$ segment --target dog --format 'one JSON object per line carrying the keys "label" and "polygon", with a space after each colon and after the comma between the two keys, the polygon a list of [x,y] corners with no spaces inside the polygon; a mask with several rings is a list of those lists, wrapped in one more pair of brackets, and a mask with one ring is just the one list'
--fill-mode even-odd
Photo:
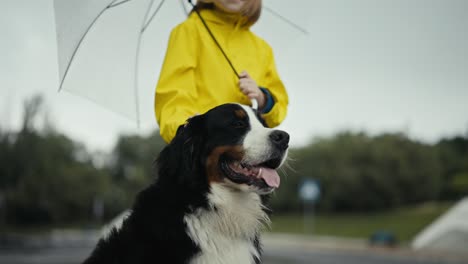
{"label": "dog", "polygon": [[210,110],[204,114],[189,118],[186,123],[178,128],[175,138],[162,150],[156,162],[158,171],[156,179],[151,185],[139,193],[129,214],[123,221],[121,227],[114,227],[107,236],[101,238],[89,257],[85,260],[85,264],[105,263],[110,264],[171,263],[261,263],[262,250],[259,235],[264,225],[269,223],[269,210],[265,205],[267,198],[280,184],[280,178],[276,171],[286,160],[289,144],[289,135],[284,131],[267,128],[259,115],[249,107],[237,104],[224,104]]}

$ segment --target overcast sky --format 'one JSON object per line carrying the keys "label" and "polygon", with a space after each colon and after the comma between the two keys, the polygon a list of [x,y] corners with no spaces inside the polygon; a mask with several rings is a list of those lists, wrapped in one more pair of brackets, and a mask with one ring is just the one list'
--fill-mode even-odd
{"label": "overcast sky", "polygon": [[[433,143],[442,137],[468,133],[468,14],[468,0],[397,0],[379,1],[371,0],[283,1],[264,0],[264,4],[306,29],[308,34],[301,33],[267,12],[263,12],[260,22],[252,28],[273,46],[279,71],[290,95],[289,113],[281,128],[290,133],[293,146],[304,145],[316,136],[328,136],[342,130],[365,131],[371,134],[386,132],[404,132],[413,138]],[[36,93],[41,93],[45,96],[49,114],[58,129],[74,139],[84,142],[91,149],[110,149],[120,133],[136,133],[145,134],[157,127],[152,110],[153,94],[164,52],[169,29],[184,18],[180,6],[168,4],[161,15],[155,19],[142,41],[139,81],[142,125],[137,129],[135,122],[114,112],[118,110],[98,106],[73,92],[57,92],[59,81],[56,34],[53,2],[48,0],[0,0],[0,120],[2,129],[16,129],[20,126],[23,99]],[[126,96],[113,94],[112,90],[104,93],[117,105],[132,104]],[[96,30],[95,35],[114,34],[132,19],[117,19],[123,24],[114,28]],[[108,61],[107,57],[98,57],[103,52],[91,51],[83,61]],[[74,81],[74,87],[85,86],[92,90],[101,89],[81,79],[90,79],[76,75],[83,83]],[[98,76],[118,82],[115,72],[100,70]],[[112,49],[118,50],[122,46],[112,45]],[[108,36],[107,41],[120,42]],[[106,43],[99,45],[109,47]]]}

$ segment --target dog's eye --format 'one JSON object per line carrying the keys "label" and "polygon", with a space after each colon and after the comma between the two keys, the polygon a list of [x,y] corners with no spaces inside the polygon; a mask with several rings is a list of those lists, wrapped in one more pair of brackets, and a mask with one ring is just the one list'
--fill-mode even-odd
{"label": "dog's eye", "polygon": [[246,122],[245,122],[241,120],[237,120],[232,122],[232,126],[235,128],[242,128],[246,127]]}

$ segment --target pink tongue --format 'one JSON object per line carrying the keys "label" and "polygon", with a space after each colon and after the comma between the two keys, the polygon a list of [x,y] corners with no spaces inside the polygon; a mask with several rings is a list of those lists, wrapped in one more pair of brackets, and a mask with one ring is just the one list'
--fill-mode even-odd
{"label": "pink tongue", "polygon": [[264,179],[268,186],[276,188],[278,188],[280,184],[280,178],[276,170],[268,168],[262,167],[261,170],[261,172],[259,176]]}

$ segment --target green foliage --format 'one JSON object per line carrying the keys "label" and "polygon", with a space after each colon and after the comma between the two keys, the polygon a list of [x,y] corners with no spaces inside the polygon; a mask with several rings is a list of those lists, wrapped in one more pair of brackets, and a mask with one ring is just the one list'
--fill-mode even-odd
{"label": "green foliage", "polygon": [[458,137],[442,140],[435,146],[438,152],[440,161],[443,165],[442,172],[443,183],[442,184],[442,198],[447,199],[458,199],[468,194],[468,138]]}
{"label": "green foliage", "polygon": [[92,165],[91,156],[77,157],[78,153],[84,151],[80,146],[64,136],[55,133],[47,134],[40,134],[34,131],[24,130],[14,136],[9,136],[3,138],[14,138],[14,140],[3,140],[2,146],[6,148],[7,155],[2,155],[0,171],[2,176],[1,190],[4,195],[7,213],[6,222],[14,224],[37,224],[66,222],[89,216],[90,212],[90,200],[104,190],[105,183],[110,180],[108,176]]}
{"label": "green foliage", "polygon": [[468,173],[466,172],[463,172],[456,174],[452,177],[450,182],[449,185],[450,190],[454,193],[463,196],[467,194],[468,190]]}
{"label": "green foliage", "polygon": [[[289,165],[295,169],[286,179],[287,183],[282,185],[276,198],[284,197],[283,192],[292,197],[296,193],[300,180],[305,177],[316,179],[320,182],[322,193],[318,206],[321,210],[330,211],[377,210],[438,199],[441,190],[441,164],[436,151],[432,146],[413,141],[401,134],[386,134],[374,137],[370,137],[363,133],[341,133],[331,138],[317,140],[305,148],[292,150],[291,154],[295,156],[295,161]],[[278,199],[273,199],[274,208],[283,211],[288,211],[285,202]],[[294,197],[294,203],[290,204],[292,210],[297,211],[301,206]]]}
{"label": "green foliage", "polygon": [[110,174],[113,182],[113,194],[107,194],[108,199],[112,200],[113,202],[110,208],[109,216],[115,215],[119,213],[124,209],[130,207],[136,194],[153,180],[156,176],[154,168],[154,162],[159,153],[166,144],[160,136],[158,131],[155,131],[146,137],[132,135],[120,137],[113,151],[113,157],[112,161],[109,165]]}
{"label": "green foliage", "polygon": [[[24,108],[23,127],[17,132],[0,131],[0,225],[70,224],[74,222],[103,221],[113,217],[131,206],[136,194],[156,177],[153,167],[155,158],[165,145],[157,130],[147,136],[121,135],[110,154],[89,153],[83,145],[52,129],[50,124],[40,125],[43,101],[39,96],[26,101]],[[272,195],[271,206],[276,213],[296,213],[301,211],[303,206],[298,196],[299,183],[305,178],[312,178],[320,183],[321,195],[315,206],[320,212],[375,211],[435,200],[456,200],[468,194],[468,138],[459,136],[442,140],[434,145],[418,142],[398,133],[370,136],[364,133],[343,132],[329,138],[320,138],[301,148],[291,149],[287,166],[281,172],[281,187]]]}
{"label": "green foliage", "polygon": [[[21,131],[14,133],[0,132],[0,225],[4,224],[16,226],[72,223],[77,221],[104,220],[100,217],[109,218],[114,216],[130,206],[137,191],[147,184],[150,175],[152,159],[163,145],[163,141],[154,133],[145,139],[135,136],[125,136],[120,139],[113,154],[114,162],[107,164],[103,167],[97,167],[94,161],[95,157],[86,150],[84,146],[55,131],[49,127],[43,130],[38,129],[36,125],[40,116],[43,100],[39,97],[35,97],[25,102],[24,121]],[[93,213],[99,203],[103,205],[103,211]]]}

